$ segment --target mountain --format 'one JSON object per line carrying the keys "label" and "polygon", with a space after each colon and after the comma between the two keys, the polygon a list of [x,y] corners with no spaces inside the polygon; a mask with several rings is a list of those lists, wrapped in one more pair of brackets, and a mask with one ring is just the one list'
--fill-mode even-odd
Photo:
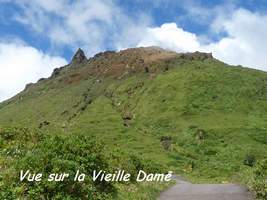
{"label": "mountain", "polygon": [[[198,52],[192,53],[177,53],[157,47],[127,49],[118,52],[110,51],[98,53],[94,57],[87,59],[82,50],[78,50],[69,65],[55,69],[50,78],[40,80],[34,84],[28,84],[23,91],[12,98],[0,104],[0,130],[6,127],[26,127],[43,135],[61,135],[69,137],[73,135],[85,135],[101,141],[109,148],[106,152],[117,149],[126,157],[133,153],[160,166],[163,170],[173,170],[176,174],[181,174],[197,182],[221,182],[225,181],[246,182],[245,177],[249,171],[253,171],[254,162],[266,159],[267,147],[267,72],[236,66],[230,66],[214,58],[211,54]],[[3,143],[7,146],[11,143]]]}

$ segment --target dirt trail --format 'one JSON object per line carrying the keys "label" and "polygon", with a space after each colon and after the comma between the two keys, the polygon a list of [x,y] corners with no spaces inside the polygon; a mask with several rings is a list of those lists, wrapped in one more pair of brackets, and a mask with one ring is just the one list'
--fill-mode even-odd
{"label": "dirt trail", "polygon": [[251,195],[246,188],[239,185],[233,184],[190,184],[192,183],[186,181],[179,177],[174,176],[175,181],[176,179],[176,184],[169,189],[161,193],[160,198],[159,196],[158,200],[251,200],[253,199]]}

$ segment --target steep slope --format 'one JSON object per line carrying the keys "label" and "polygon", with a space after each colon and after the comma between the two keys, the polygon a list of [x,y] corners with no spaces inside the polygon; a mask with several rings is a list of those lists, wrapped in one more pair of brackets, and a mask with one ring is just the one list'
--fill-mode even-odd
{"label": "steep slope", "polygon": [[155,47],[129,49],[118,52],[109,52],[100,53],[87,60],[82,51],[78,50],[69,65],[55,70],[51,77],[26,86],[25,90],[11,99],[0,104],[0,126],[21,126],[35,129],[44,134],[82,134],[96,137],[104,141],[111,149],[119,147],[123,152],[136,152],[146,158],[152,159],[157,163],[166,167],[166,169],[185,174],[193,179],[215,181],[243,181],[243,175],[249,167],[243,164],[246,155],[253,155],[258,160],[266,159],[267,152],[267,73],[238,66],[230,66],[215,59],[209,54],[199,52],[180,54]]}

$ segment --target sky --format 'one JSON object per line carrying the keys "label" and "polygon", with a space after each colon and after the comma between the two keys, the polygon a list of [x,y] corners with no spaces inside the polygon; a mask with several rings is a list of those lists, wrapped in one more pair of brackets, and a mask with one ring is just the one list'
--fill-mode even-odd
{"label": "sky", "polygon": [[49,77],[54,68],[66,65],[79,47],[83,49],[89,58],[100,51],[113,50],[117,51],[127,48],[145,46],[158,46],[179,52],[192,52],[197,51],[212,52],[214,57],[229,64],[242,66],[267,71],[267,61],[266,57],[267,47],[267,0],[261,0],[189,0],[185,1],[179,0],[56,0],[0,0],[0,102],[9,98],[24,89],[26,83],[35,82],[42,77]]}

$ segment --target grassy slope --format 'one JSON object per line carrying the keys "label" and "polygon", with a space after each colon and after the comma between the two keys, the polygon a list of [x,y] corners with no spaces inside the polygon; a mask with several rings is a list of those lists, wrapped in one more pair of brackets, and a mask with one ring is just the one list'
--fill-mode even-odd
{"label": "grassy slope", "polygon": [[[243,181],[242,177],[250,168],[242,164],[246,153],[254,154],[258,160],[267,157],[267,73],[238,67],[228,66],[214,59],[209,59],[202,61],[175,60],[172,65],[170,70],[161,73],[154,77],[141,72],[122,79],[114,79],[110,77],[102,78],[100,82],[97,77],[90,77],[80,82],[71,84],[67,86],[58,79],[47,80],[31,87],[11,100],[0,105],[0,126],[21,124],[21,125],[37,129],[41,122],[48,121],[49,125],[41,128],[41,132],[53,134],[71,134],[80,133],[92,135],[99,137],[111,148],[119,148],[126,152],[135,152],[146,158],[150,158],[176,172],[184,174],[197,182],[202,181],[218,182],[225,181]],[[161,141],[162,136],[172,137],[168,150],[164,150]],[[123,116],[131,116],[127,122],[128,126],[124,125]],[[199,134],[200,128],[204,133]]]}

